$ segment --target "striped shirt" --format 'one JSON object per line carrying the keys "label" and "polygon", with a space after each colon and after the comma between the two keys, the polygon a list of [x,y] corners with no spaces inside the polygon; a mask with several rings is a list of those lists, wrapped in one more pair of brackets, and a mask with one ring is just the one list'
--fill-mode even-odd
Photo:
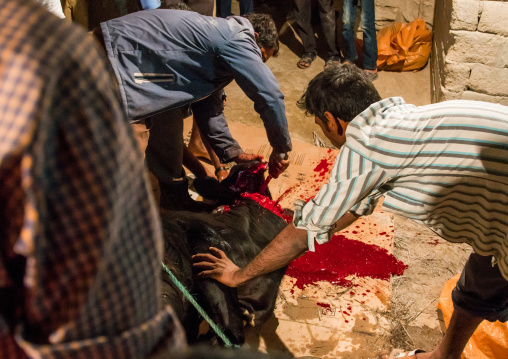
{"label": "striped shirt", "polygon": [[469,243],[480,255],[495,255],[504,278],[508,278],[508,140],[508,107],[496,104],[471,101],[450,101],[419,107],[406,104],[402,98],[388,98],[372,105],[349,123],[346,132],[346,142],[337,158],[328,183],[322,187],[315,198],[304,206],[298,226],[309,230],[309,241],[321,243],[328,240],[331,227],[343,214],[350,211],[362,216],[372,213],[379,199],[384,196],[383,208],[387,211],[408,217],[424,224],[448,241]]}
{"label": "striped shirt", "polygon": [[106,65],[107,60],[92,39],[80,28],[50,14],[40,6],[16,0],[0,0],[0,358],[140,358],[185,347],[184,334],[171,309],[160,304],[159,286],[162,234],[142,157],[122,106],[115,78]]}

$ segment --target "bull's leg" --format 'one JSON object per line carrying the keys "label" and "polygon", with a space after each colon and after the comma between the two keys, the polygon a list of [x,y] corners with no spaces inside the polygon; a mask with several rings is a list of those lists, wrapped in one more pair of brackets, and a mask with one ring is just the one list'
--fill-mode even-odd
{"label": "bull's leg", "polygon": [[243,325],[243,320],[238,300],[236,289],[228,287],[220,283],[210,279],[197,280],[196,287],[199,291],[200,303],[211,318],[219,327],[233,344],[243,344],[245,340]]}

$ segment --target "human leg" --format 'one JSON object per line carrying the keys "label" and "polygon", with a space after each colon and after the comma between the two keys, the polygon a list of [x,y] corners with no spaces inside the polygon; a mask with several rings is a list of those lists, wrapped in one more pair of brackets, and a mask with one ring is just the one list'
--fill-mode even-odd
{"label": "human leg", "polygon": [[183,150],[184,146],[183,139],[183,115],[181,109],[174,109],[155,115],[151,119],[150,135],[148,141],[148,145],[145,152],[146,156],[146,162],[149,169],[158,180],[160,189],[160,206],[165,209],[174,210],[204,211],[209,210],[208,206],[202,203],[196,202],[191,199],[188,190],[188,185],[182,165],[183,161]]}
{"label": "human leg", "polygon": [[207,150],[204,144],[198,127],[194,118],[191,133],[191,135],[189,140],[188,149],[195,157],[199,158],[203,158],[204,160],[211,161],[210,155]]}
{"label": "human leg", "polygon": [[144,157],[145,153],[148,143],[149,135],[149,131],[146,126],[145,123],[136,123],[131,125],[138,143],[139,148],[143,154]]}
{"label": "human leg", "polygon": [[194,155],[188,148],[184,143],[183,148],[183,165],[198,178],[203,177],[211,176],[212,174],[208,172],[198,159]]}
{"label": "human leg", "polygon": [[233,0],[216,0],[216,16],[219,17],[225,18],[231,15],[231,1]]}
{"label": "human leg", "polygon": [[209,16],[213,16],[214,2],[214,0],[187,0],[186,2],[189,7],[194,11],[200,13],[198,14]]}
{"label": "human leg", "polygon": [[[194,157],[199,163],[199,159],[211,162],[215,169],[215,175],[219,181],[221,181],[228,176],[228,172],[215,153],[209,143],[206,137],[202,137],[199,129],[195,120],[193,120],[193,125],[189,142],[189,145],[184,148],[184,165],[199,178],[200,176],[187,165],[186,161],[190,163],[196,170],[198,167],[194,160],[190,158],[190,156]],[[213,175],[209,173],[208,176]]]}
{"label": "human leg", "polygon": [[151,125],[149,129],[150,134],[147,147],[145,152],[147,165],[150,170],[160,182],[169,183],[175,179],[181,177],[183,150],[183,117],[181,109],[174,109],[156,115],[151,118]]}
{"label": "human leg", "polygon": [[240,15],[248,14],[254,12],[253,4],[253,0],[239,0],[240,10]]}
{"label": "human leg", "polygon": [[378,53],[376,32],[375,23],[375,4],[374,0],[362,0],[361,7],[361,18],[363,33],[363,66],[365,70],[373,71],[377,71],[377,63]]}
{"label": "human leg", "polygon": [[303,55],[298,63],[298,67],[303,68],[308,68],[316,56],[316,45],[314,35],[314,33],[311,22],[311,0],[294,0],[296,25],[296,31],[302,42],[303,51]]}
{"label": "human leg", "polygon": [[492,266],[490,258],[473,253],[467,261],[455,288],[452,293],[452,298],[454,305],[454,311],[445,335],[438,347],[431,352],[416,355],[418,359],[427,359],[432,358],[459,359],[468,341],[478,326],[483,320],[494,321],[499,320],[503,322],[508,321],[508,282],[501,274],[497,266]]}
{"label": "human leg", "polygon": [[353,3],[353,0],[343,0],[343,30],[344,46],[343,53],[345,60],[354,63],[358,58],[358,56],[355,45],[356,36],[354,27],[356,18],[356,7]]}
{"label": "human leg", "polygon": [[336,38],[336,17],[335,10],[333,6],[334,0],[319,0],[318,4],[322,30],[327,44],[328,58],[337,58],[340,62],[340,52],[337,45]]}

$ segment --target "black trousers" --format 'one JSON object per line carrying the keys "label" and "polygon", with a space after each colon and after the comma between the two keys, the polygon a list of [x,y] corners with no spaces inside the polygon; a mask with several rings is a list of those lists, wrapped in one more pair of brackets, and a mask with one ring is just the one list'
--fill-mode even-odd
{"label": "black trousers", "polygon": [[467,261],[455,288],[452,292],[452,298],[454,305],[488,321],[493,322],[497,320],[504,322],[508,322],[508,281],[502,276],[497,265],[492,265],[492,256],[482,256],[473,252]]}
{"label": "black trousers", "polygon": [[[295,8],[296,23],[297,25],[296,30],[302,41],[304,52],[316,53],[316,43],[313,28],[311,22],[311,0],[294,0]],[[327,46],[327,53],[328,57],[333,56],[341,56],[336,41],[336,13],[333,7],[333,0],[317,0],[322,29]]]}

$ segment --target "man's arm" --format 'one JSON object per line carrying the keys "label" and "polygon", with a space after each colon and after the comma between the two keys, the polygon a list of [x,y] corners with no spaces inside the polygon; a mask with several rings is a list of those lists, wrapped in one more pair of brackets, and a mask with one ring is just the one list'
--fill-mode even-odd
{"label": "man's arm", "polygon": [[235,287],[255,277],[278,269],[283,267],[302,254],[307,250],[307,231],[302,229],[297,229],[292,225],[288,225],[243,269],[238,268],[222,251],[213,247],[209,248],[212,254],[204,253],[197,254],[192,257],[194,264],[194,268],[202,270],[197,276],[201,278],[212,278],[231,287]]}
{"label": "man's arm", "polygon": [[279,85],[275,77],[271,71],[262,60],[258,47],[254,40],[244,36],[238,36],[231,40],[228,45],[221,49],[221,58],[228,65],[231,70],[235,80],[239,86],[244,92],[254,103],[254,109],[260,116],[264,124],[269,142],[276,153],[286,153],[291,151],[292,147],[287,124],[284,101],[284,97],[280,90]]}
{"label": "man's arm", "polygon": [[330,232],[330,236],[331,235],[344,229],[355,222],[360,216],[352,212],[348,212],[338,219],[333,226]]}
{"label": "man's arm", "polygon": [[[246,267],[242,269],[237,266],[227,257],[223,251],[213,247],[209,248],[212,254],[204,253],[197,254],[192,257],[194,264],[194,268],[202,270],[197,276],[201,278],[212,278],[231,287],[235,287],[257,276],[274,271],[285,266],[295,259],[302,255],[308,248],[308,237],[307,230],[295,228],[293,225],[288,225],[281,231],[277,237],[264,248]],[[359,217],[352,213],[348,212],[336,222],[333,228],[333,232],[339,231],[345,228],[354,222]]]}

